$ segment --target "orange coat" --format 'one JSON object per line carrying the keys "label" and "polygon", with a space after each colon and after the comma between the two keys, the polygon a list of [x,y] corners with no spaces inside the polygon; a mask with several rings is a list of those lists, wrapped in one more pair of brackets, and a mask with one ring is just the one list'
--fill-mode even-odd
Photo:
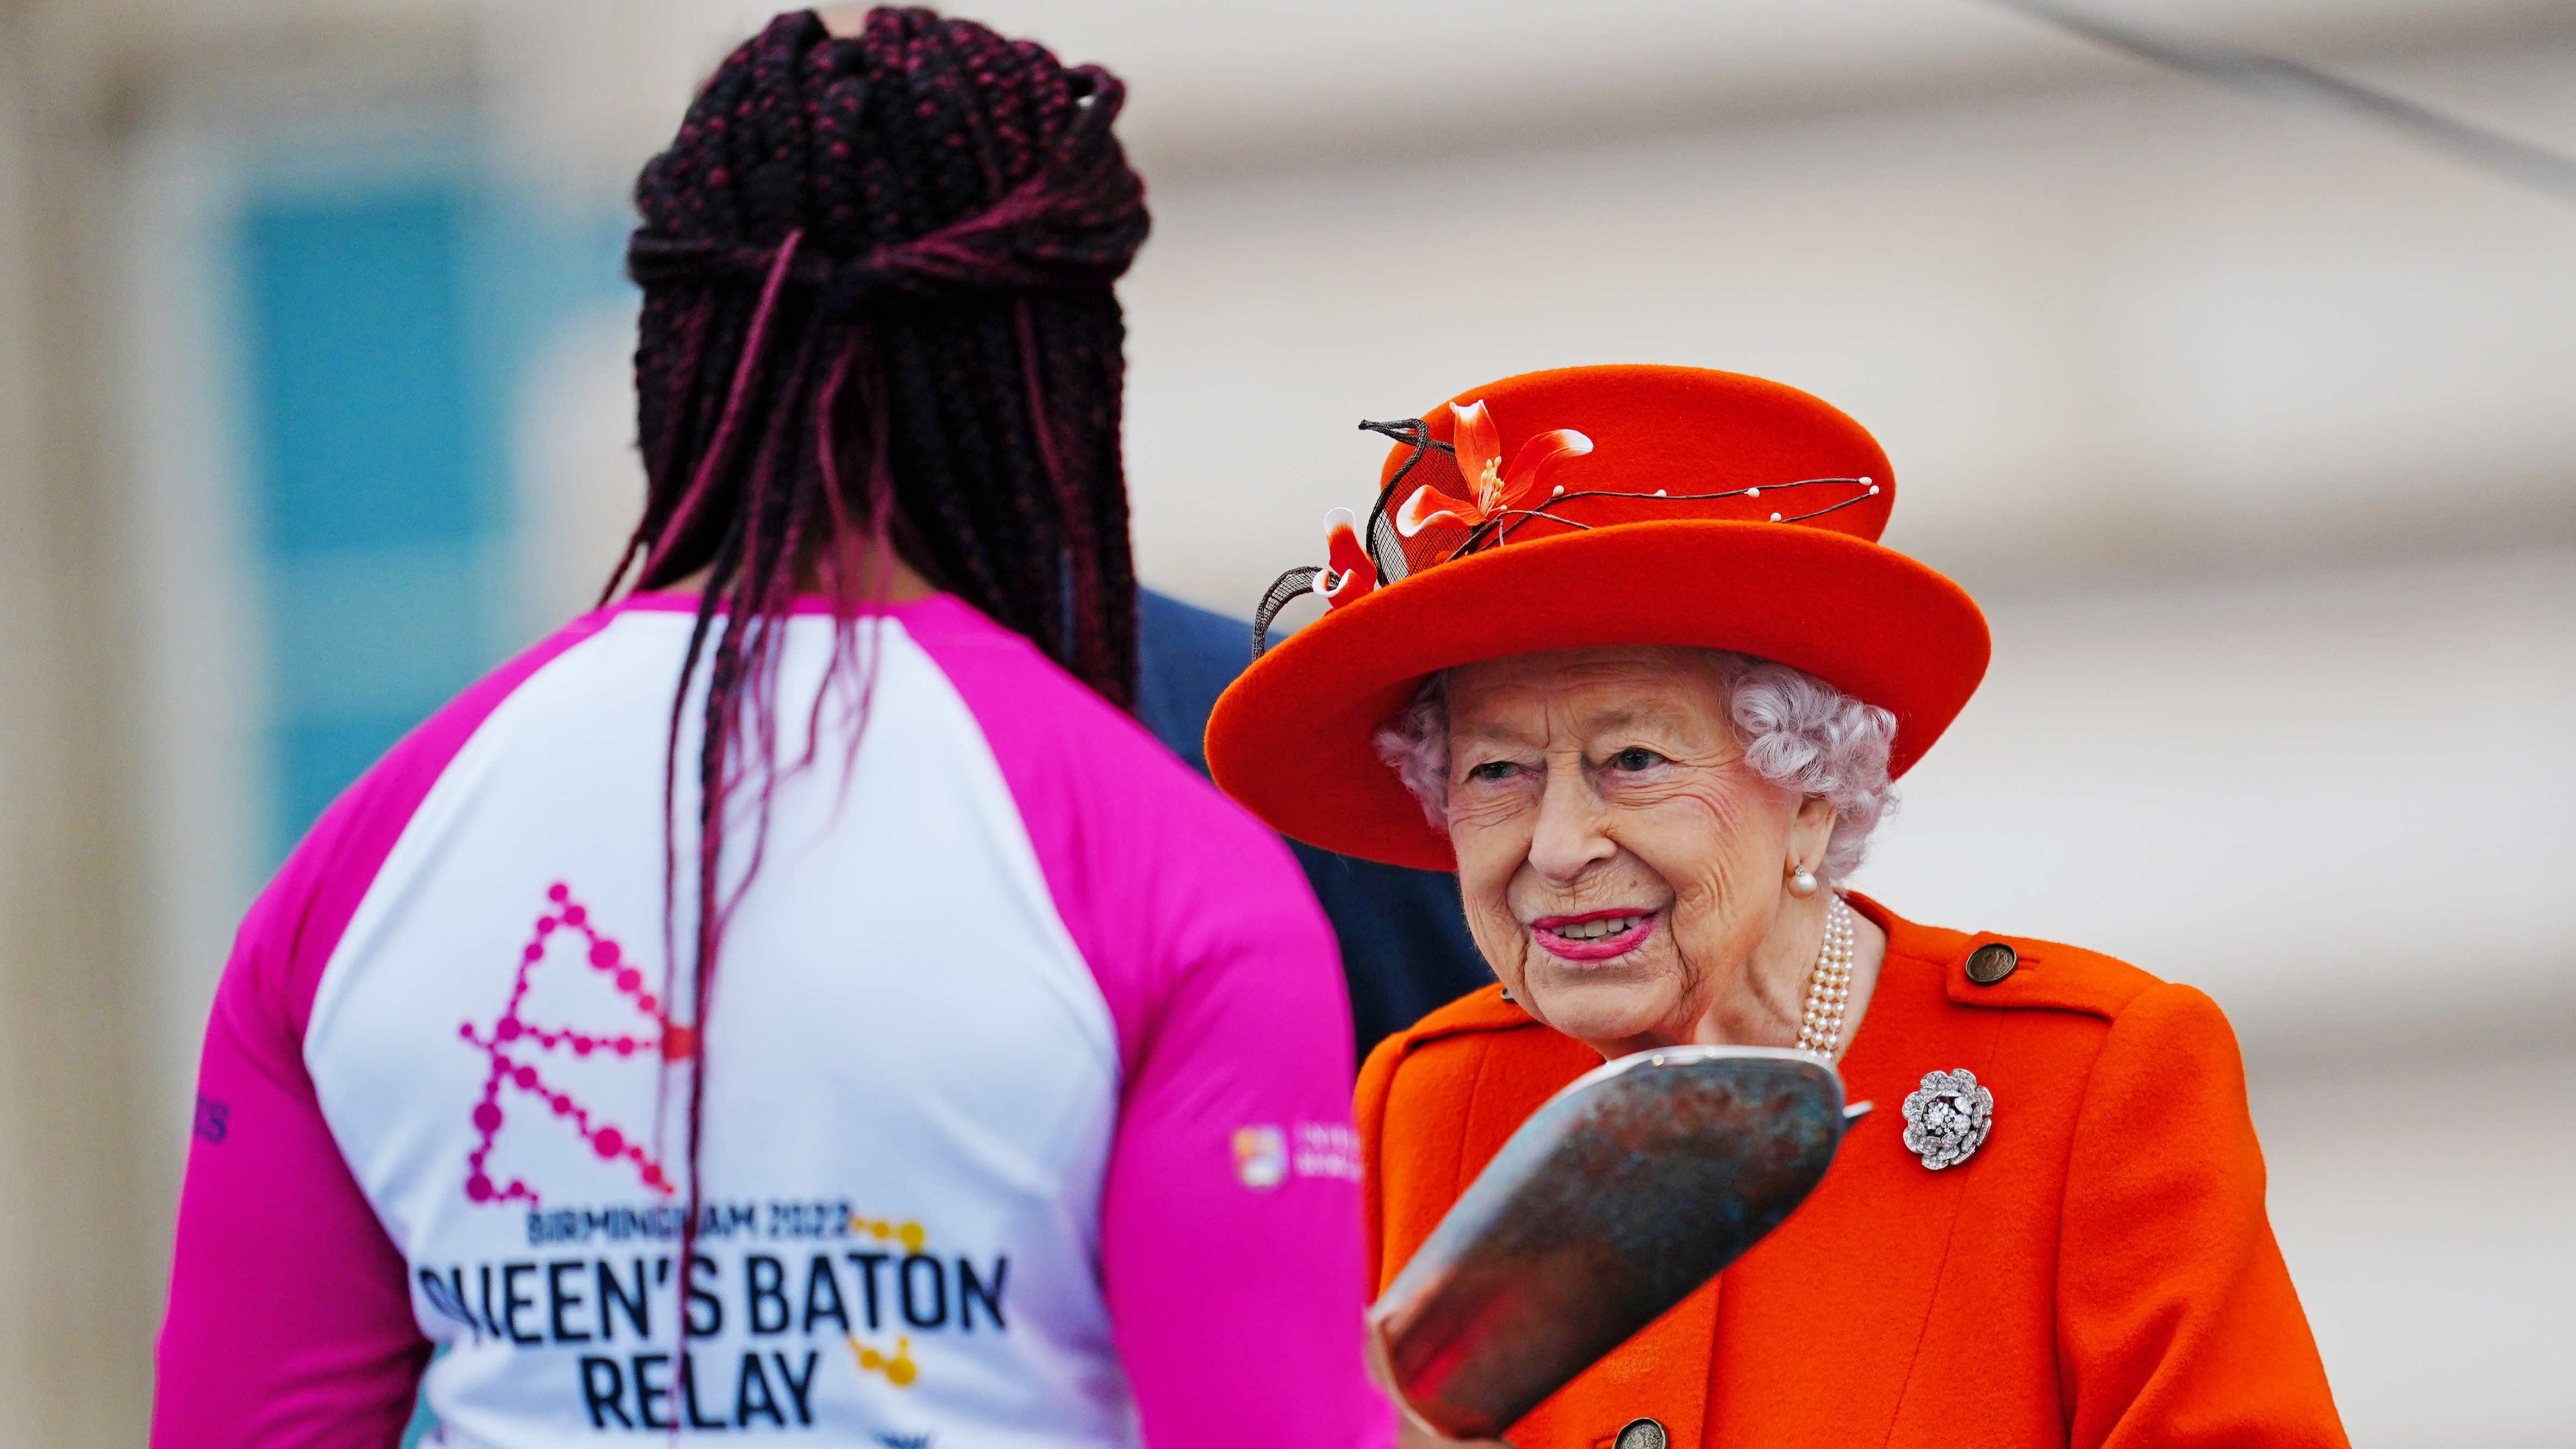
{"label": "orange coat", "polygon": [[[1850,900],[1890,936],[1880,980],[1841,1068],[1851,1100],[1876,1104],[1849,1132],[1826,1179],[1786,1223],[1719,1277],[1521,1420],[1507,1435],[1519,1449],[1606,1449],[1629,1421],[1650,1416],[1683,1446],[1918,1446],[1959,1449],[2023,1446],[2345,1445],[2320,1360],[2264,1212],[2264,1173],[2231,1029],[2208,997],[2077,947],[1912,925],[1857,895]],[[1381,1292],[1513,1129],[1555,1091],[1601,1059],[1486,989],[1441,1009],[1371,1053],[1358,1088],[1372,1267]],[[1926,1072],[1968,1067],[1995,1095],[1992,1135],[1968,1162],[1934,1173],[1902,1145],[1901,1102]],[[2017,950],[2019,967],[1993,986],[1972,984],[1962,967],[1973,949],[1999,939]]]}

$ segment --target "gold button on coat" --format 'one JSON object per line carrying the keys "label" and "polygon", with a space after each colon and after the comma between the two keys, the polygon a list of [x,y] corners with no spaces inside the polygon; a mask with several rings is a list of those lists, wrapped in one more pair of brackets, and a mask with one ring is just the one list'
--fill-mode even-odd
{"label": "gold button on coat", "polygon": [[2016,951],[2009,945],[2001,942],[1992,942],[1978,948],[1968,957],[1965,967],[1966,974],[1972,982],[1981,985],[1994,985],[2012,974],[2018,964]]}
{"label": "gold button on coat", "polygon": [[1630,1422],[1621,1429],[1614,1440],[1613,1449],[1669,1449],[1669,1436],[1664,1426],[1651,1417],[1641,1417]]}

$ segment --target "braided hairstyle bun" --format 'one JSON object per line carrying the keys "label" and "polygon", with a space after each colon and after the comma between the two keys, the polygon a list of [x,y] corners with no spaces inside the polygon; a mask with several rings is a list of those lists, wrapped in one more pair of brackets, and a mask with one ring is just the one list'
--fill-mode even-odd
{"label": "braided hairstyle bun", "polygon": [[[638,587],[658,589],[710,567],[729,604],[750,572],[792,591],[851,574],[835,508],[863,535],[880,516],[903,558],[935,582],[1036,641],[1101,694],[1126,705],[1134,692],[1134,591],[1119,440],[1123,324],[1112,289],[1149,230],[1142,187],[1110,130],[1125,91],[1105,70],[1064,67],[1044,48],[925,10],[877,8],[854,37],[833,37],[810,11],[783,15],[725,61],[695,101],[671,147],[643,168],[629,269],[646,290],[637,368],[649,502],[626,563],[642,558]],[[776,556],[791,534],[802,558]]]}
{"label": "braided hairstyle bun", "polygon": [[[889,549],[921,574],[1037,644],[1102,696],[1130,707],[1136,679],[1136,607],[1120,447],[1123,322],[1112,289],[1149,231],[1142,186],[1111,133],[1124,88],[1105,70],[1063,67],[1046,49],[922,9],[877,8],[853,36],[835,37],[812,12],[783,14],[726,60],[695,100],[671,146],[642,169],[628,266],[644,292],[636,366],[647,506],[604,595],[704,582],[674,705],[666,779],[666,961],[679,962],[679,725],[699,666],[708,668],[695,802],[694,970],[678,992],[692,1010],[665,1025],[666,1056],[690,1062],[682,1262],[694,1266],[707,1013],[726,920],[757,868],[776,762],[776,644],[799,593],[826,595],[841,629],[829,680],[856,671],[857,727],[864,728],[874,629],[859,618],[886,591]],[[731,792],[756,783],[753,842],[722,872]]]}

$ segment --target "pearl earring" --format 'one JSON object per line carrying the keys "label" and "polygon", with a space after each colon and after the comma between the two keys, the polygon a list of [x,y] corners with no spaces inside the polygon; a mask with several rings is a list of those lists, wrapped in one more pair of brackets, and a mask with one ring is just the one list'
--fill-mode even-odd
{"label": "pearl earring", "polygon": [[1800,898],[1812,897],[1819,888],[1819,880],[1812,870],[1802,864],[1795,869],[1788,886],[1792,894]]}

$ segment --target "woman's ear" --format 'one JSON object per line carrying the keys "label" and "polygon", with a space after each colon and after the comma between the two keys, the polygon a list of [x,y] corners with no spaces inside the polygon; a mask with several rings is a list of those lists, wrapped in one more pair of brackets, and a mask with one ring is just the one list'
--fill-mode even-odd
{"label": "woman's ear", "polygon": [[1808,796],[1801,803],[1790,832],[1788,866],[1793,870],[1802,866],[1810,871],[1820,871],[1838,813],[1835,807],[1822,796]]}

